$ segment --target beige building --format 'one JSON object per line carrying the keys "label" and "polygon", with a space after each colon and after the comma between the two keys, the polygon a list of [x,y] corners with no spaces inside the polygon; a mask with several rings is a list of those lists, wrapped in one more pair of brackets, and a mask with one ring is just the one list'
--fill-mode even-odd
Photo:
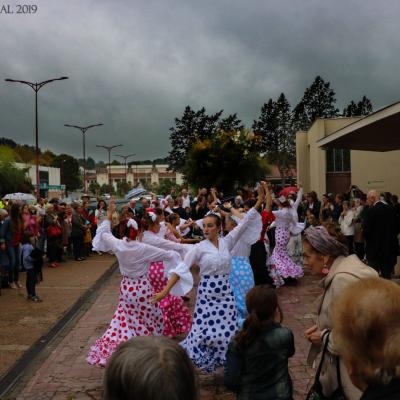
{"label": "beige building", "polygon": [[168,171],[168,164],[158,164],[154,165],[148,164],[150,165],[130,165],[126,169],[124,165],[112,165],[109,167],[100,168],[95,171],[87,171],[86,178],[88,187],[91,181],[96,181],[100,186],[109,182],[109,173],[111,170],[111,180],[115,189],[118,182],[126,180],[133,186],[140,182],[144,185],[149,184],[159,184],[164,180],[170,180],[175,183],[180,184],[184,183],[182,174],[171,171]]}
{"label": "beige building", "polygon": [[400,119],[400,103],[396,103],[365,117],[355,117],[347,118],[317,119],[307,132],[296,132],[297,174],[298,182],[302,184],[306,191],[315,190],[320,197],[323,193],[338,193],[347,192],[351,184],[359,186],[365,193],[374,188],[380,191],[388,191],[395,194],[400,194],[400,150]]}

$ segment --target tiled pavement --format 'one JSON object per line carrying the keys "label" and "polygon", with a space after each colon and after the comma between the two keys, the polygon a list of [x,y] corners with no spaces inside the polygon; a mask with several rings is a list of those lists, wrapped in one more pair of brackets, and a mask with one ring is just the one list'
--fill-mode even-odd
{"label": "tiled pavement", "polygon": [[[120,277],[116,274],[110,280],[94,304],[80,319],[75,326],[56,347],[28,382],[16,398],[20,400],[32,399],[39,400],[46,400],[101,399],[102,393],[102,379],[104,370],[88,365],[85,360],[89,347],[106,329],[116,306]],[[290,361],[290,371],[293,380],[296,400],[304,399],[308,387],[314,372],[305,365],[309,346],[303,335],[303,331],[314,323],[312,312],[316,298],[320,292],[317,285],[317,279],[306,273],[305,277],[301,280],[297,286],[290,286],[279,289],[279,296],[284,315],[284,323],[294,331],[296,346],[296,354]],[[225,390],[222,384],[222,375],[220,371],[215,375],[200,375],[202,394],[201,398],[205,400],[234,400],[234,395]]]}

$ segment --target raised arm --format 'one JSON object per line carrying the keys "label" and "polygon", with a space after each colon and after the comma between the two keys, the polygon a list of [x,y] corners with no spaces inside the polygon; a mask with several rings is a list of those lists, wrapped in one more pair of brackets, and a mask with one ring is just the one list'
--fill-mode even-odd
{"label": "raised arm", "polygon": [[254,236],[254,243],[258,239],[262,229],[262,220],[261,216],[258,211],[265,199],[265,193],[264,188],[260,185],[258,189],[258,194],[257,201],[253,208],[248,212],[241,223],[232,230],[229,234],[224,237],[224,240],[227,245],[229,251],[231,251],[236,244],[241,238],[244,235],[246,235],[247,242],[252,242]]}

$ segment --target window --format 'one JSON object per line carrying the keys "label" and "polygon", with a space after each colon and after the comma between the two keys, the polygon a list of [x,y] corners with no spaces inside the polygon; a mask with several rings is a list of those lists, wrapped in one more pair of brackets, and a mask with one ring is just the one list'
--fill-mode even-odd
{"label": "window", "polygon": [[351,167],[350,150],[348,149],[327,149],[326,152],[326,172],[351,172]]}

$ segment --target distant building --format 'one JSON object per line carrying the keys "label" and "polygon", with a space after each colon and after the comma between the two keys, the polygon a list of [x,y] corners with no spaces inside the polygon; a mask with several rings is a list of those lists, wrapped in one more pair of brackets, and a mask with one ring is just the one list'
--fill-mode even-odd
{"label": "distant building", "polygon": [[[39,167],[40,187],[40,196],[46,198],[59,197],[63,197],[65,190],[65,186],[61,185],[60,174],[60,168],[49,167],[40,165]],[[31,164],[15,163],[16,167],[22,169],[28,169],[27,175],[35,189],[36,187],[36,166]]]}
{"label": "distant building", "polygon": [[147,165],[133,165],[129,166],[125,169],[125,165],[111,165],[110,167],[106,166],[92,170],[87,170],[86,173],[87,186],[89,186],[91,182],[96,182],[101,186],[109,183],[109,173],[111,170],[111,182],[115,189],[116,189],[118,182],[122,182],[126,180],[133,186],[141,182],[145,186],[151,184],[159,184],[164,180],[170,180],[179,185],[183,183],[183,175],[172,171],[168,171],[168,164],[159,164],[153,165],[149,164]]}

